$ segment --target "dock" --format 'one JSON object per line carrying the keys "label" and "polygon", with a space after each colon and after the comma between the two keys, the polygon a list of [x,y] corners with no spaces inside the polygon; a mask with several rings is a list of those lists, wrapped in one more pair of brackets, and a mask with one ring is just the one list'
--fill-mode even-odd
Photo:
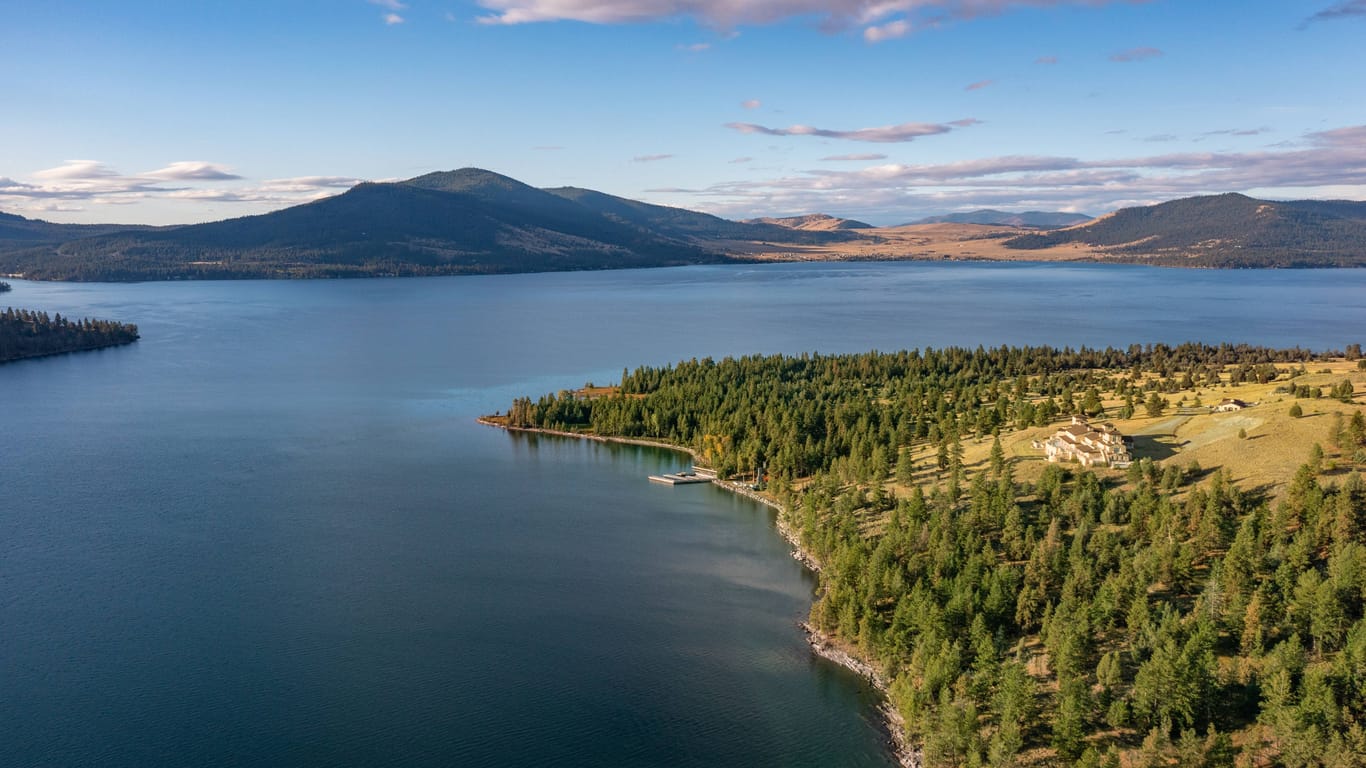
{"label": "dock", "polygon": [[713,471],[701,469],[696,469],[691,471],[648,476],[649,481],[662,484],[671,485],[703,483],[711,483],[715,476]]}

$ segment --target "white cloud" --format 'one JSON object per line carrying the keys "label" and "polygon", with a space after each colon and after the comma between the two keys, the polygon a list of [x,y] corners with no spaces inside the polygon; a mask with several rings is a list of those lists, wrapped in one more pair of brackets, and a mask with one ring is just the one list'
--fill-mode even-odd
{"label": "white cloud", "polygon": [[648,154],[633,157],[632,162],[641,163],[655,162],[673,158],[674,154]]}
{"label": "white cloud", "polygon": [[749,99],[742,102],[741,103],[742,108],[749,110],[758,109],[763,103],[758,99]]}
{"label": "white cloud", "polygon": [[[221,186],[196,186],[209,182],[239,181],[243,178],[224,165],[203,161],[176,161],[156,170],[136,175],[122,175],[102,162],[93,160],[74,160],[57,167],[33,172],[28,182],[0,176],[0,205],[32,211],[67,211],[60,201],[84,201],[97,205],[118,205],[135,203],[150,199],[247,202],[287,205],[306,201],[333,194],[361,182],[358,178],[338,176],[308,176],[265,180],[260,185],[225,188]],[[176,186],[168,186],[167,182],[181,182]]]}
{"label": "white cloud", "polygon": [[404,17],[396,13],[388,13],[383,16],[384,23],[390,26],[402,24],[405,22]]}
{"label": "white cloud", "polygon": [[66,181],[104,179],[119,176],[116,172],[101,162],[92,160],[71,160],[58,167],[37,171],[31,175],[36,179],[47,181]]}
{"label": "white cloud", "polygon": [[372,4],[386,9],[393,12],[401,11],[407,8],[407,5],[399,0],[367,0]]}
{"label": "white cloud", "polygon": [[875,25],[865,28],[863,34],[864,39],[871,44],[903,37],[911,31],[910,23],[902,18],[880,25]]}
{"label": "white cloud", "polygon": [[837,199],[841,208],[871,219],[903,220],[908,210],[942,210],[960,206],[1002,206],[1066,208],[1097,213],[1128,205],[1137,205],[1202,194],[1257,191],[1268,196],[1320,196],[1332,193],[1340,197],[1366,197],[1366,124],[1312,133],[1286,149],[1215,153],[1181,152],[1149,156],[1090,159],[1056,156],[1001,156],[949,163],[911,165],[888,164],[847,171],[816,169],[781,178],[728,182],[695,192],[702,208],[718,214],[745,217],[761,213],[821,211]]}
{"label": "white cloud", "polygon": [[[477,0],[478,4],[492,12],[478,18],[481,23],[511,25],[566,20],[600,24],[644,23],[689,18],[722,29],[742,24],[767,24],[795,17],[816,17],[826,29],[837,29],[851,25],[873,25],[883,27],[882,31],[871,34],[879,39],[889,39],[887,25],[899,16],[916,16],[934,23],[996,15],[1018,8],[1072,5],[1093,6],[1145,0],[638,0]],[[906,26],[895,37],[903,34],[910,29],[911,20],[905,20]]]}
{"label": "white cloud", "polygon": [[971,118],[941,124],[923,123],[910,123],[852,130],[833,130],[804,125],[795,125],[784,128],[769,127],[751,123],[731,122],[724,126],[743,133],[776,136],[813,136],[858,141],[883,143],[906,142],[925,136],[947,133],[957,128],[971,126],[981,121]]}
{"label": "white cloud", "polygon": [[243,178],[233,173],[229,167],[218,164],[200,161],[178,161],[170,164],[163,168],[141,174],[141,177],[165,180],[237,180]]}

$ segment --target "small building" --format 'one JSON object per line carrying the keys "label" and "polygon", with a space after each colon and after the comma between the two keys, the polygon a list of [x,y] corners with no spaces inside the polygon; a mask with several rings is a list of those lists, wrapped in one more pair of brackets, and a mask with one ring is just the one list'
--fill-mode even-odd
{"label": "small building", "polygon": [[1217,413],[1231,412],[1241,410],[1252,405],[1238,399],[1233,399],[1227,398],[1220,401],[1217,405],[1213,407],[1213,411]]}
{"label": "small building", "polygon": [[1059,429],[1043,446],[1048,462],[1076,461],[1085,467],[1104,465],[1118,467],[1127,466],[1132,460],[1128,440],[1110,423],[1091,425],[1083,415],[1072,416],[1070,424]]}

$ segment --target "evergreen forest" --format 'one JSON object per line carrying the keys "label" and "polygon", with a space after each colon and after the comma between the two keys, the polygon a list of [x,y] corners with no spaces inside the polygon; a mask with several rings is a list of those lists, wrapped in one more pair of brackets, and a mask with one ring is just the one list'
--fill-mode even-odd
{"label": "evergreen forest", "polygon": [[[1366,487],[1360,471],[1366,456],[1366,420],[1359,409],[1332,423],[1338,461],[1327,462],[1319,445],[1279,493],[1235,480],[1222,468],[1141,457],[1124,469],[1081,470],[1076,464],[1046,464],[1026,482],[999,439],[1014,430],[1047,426],[1079,412],[1098,417],[1163,413],[1170,395],[1200,383],[1278,382],[1296,397],[1336,397],[1353,404],[1350,381],[1325,391],[1299,392],[1295,381],[1317,357],[1306,350],[1190,344],[1133,346],[1126,349],[958,348],[844,355],[758,356],[625,370],[619,387],[516,399],[504,420],[507,425],[660,440],[691,449],[725,476],[750,479],[783,504],[783,518],[820,568],[820,592],[810,622],[883,671],[889,697],[928,766],[1334,766],[1366,766]],[[968,442],[992,446],[987,459],[967,465],[962,447]]]}
{"label": "evergreen forest", "polygon": [[58,314],[50,316],[45,312],[8,308],[0,316],[0,363],[21,359],[126,344],[136,341],[139,337],[136,325],[103,320],[82,319],[73,321]]}

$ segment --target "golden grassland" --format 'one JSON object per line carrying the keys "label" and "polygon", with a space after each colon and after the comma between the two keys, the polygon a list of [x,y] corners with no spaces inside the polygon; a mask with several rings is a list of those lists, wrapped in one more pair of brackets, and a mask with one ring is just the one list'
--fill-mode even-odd
{"label": "golden grassland", "polygon": [[[1275,499],[1309,456],[1316,442],[1324,450],[1327,481],[1357,468],[1352,451],[1339,450],[1331,433],[1335,412],[1348,420],[1355,411],[1366,409],[1366,371],[1358,370],[1355,362],[1339,361],[1309,363],[1308,372],[1293,379],[1296,384],[1324,389],[1324,398],[1300,398],[1275,390],[1288,382],[1286,373],[1273,382],[1230,385],[1207,386],[1165,395],[1172,405],[1159,417],[1146,417],[1141,404],[1134,418],[1123,420],[1106,415],[1092,420],[1112,422],[1123,434],[1135,436],[1134,459],[1148,458],[1158,463],[1198,464],[1202,470],[1226,470],[1234,483]],[[1042,450],[1032,447],[1035,441],[1043,442],[1055,433],[1061,421],[1048,426],[1001,433],[1002,448],[1012,461],[1017,480],[1035,482],[1047,463]],[[913,448],[917,484],[932,484],[946,476],[936,466],[936,446],[928,445]],[[992,437],[967,439],[962,443],[964,466],[970,473],[988,465]],[[1351,404],[1327,397],[1326,392],[1344,379],[1351,380],[1357,393]],[[1254,404],[1240,411],[1213,414],[1209,409],[1227,397]],[[1124,477],[1124,470],[1099,467],[1094,470],[1107,476]],[[1115,414],[1123,402],[1106,400],[1106,414]],[[909,493],[909,488],[890,483],[888,489],[899,494]],[[1297,418],[1290,415],[1291,405],[1298,403],[1304,415]]]}
{"label": "golden grassland", "polygon": [[763,242],[729,241],[724,244],[725,250],[732,255],[768,261],[919,260],[1057,261],[1093,261],[1106,259],[1111,256],[1105,248],[1076,244],[1067,244],[1045,249],[1019,250],[1005,247],[1003,242],[1011,237],[1036,231],[1009,226],[939,223],[857,230],[864,238],[846,242],[815,245],[778,244]]}

